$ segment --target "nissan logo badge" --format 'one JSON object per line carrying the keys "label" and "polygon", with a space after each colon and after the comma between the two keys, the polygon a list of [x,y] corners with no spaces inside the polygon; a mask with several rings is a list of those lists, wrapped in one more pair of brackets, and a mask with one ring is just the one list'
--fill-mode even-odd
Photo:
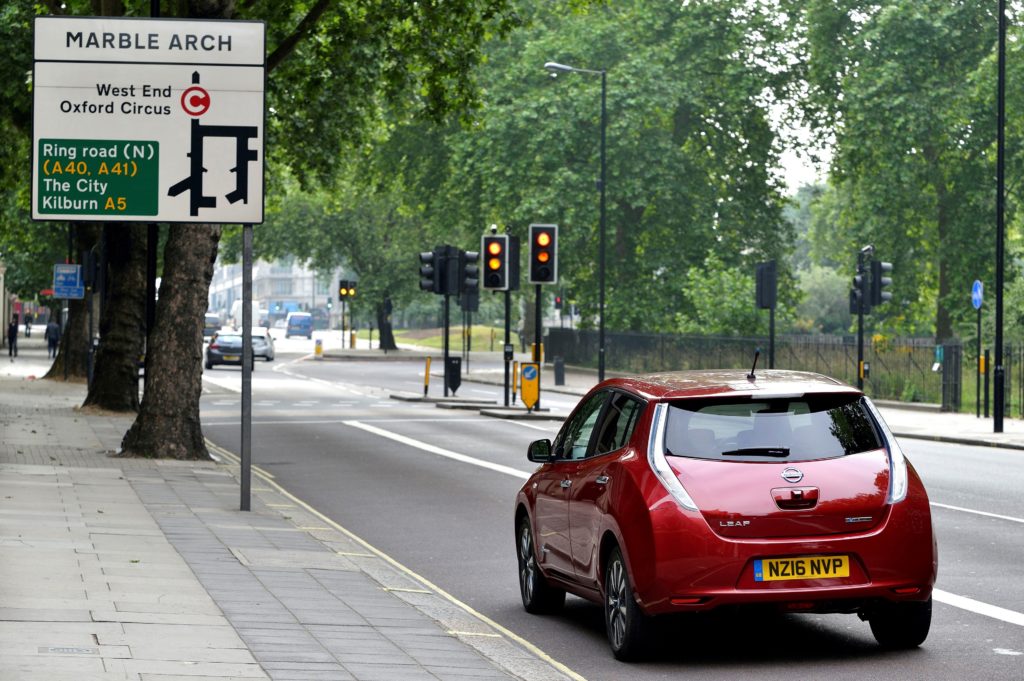
{"label": "nissan logo badge", "polygon": [[790,483],[798,483],[803,479],[804,475],[800,470],[792,467],[788,467],[782,471],[781,476],[783,479]]}

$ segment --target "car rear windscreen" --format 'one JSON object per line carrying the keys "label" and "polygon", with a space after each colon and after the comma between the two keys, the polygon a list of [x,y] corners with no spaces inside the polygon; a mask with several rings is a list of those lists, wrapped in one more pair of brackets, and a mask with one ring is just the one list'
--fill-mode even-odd
{"label": "car rear windscreen", "polygon": [[673,456],[735,461],[797,461],[832,458],[880,449],[884,444],[861,396],[847,394],[811,394],[793,398],[750,398],[682,400],[670,404],[665,435],[666,453]]}

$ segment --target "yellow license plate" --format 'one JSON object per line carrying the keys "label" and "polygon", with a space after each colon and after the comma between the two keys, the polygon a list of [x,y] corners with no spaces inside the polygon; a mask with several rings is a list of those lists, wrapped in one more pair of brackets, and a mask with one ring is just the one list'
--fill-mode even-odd
{"label": "yellow license plate", "polygon": [[849,576],[849,556],[841,555],[839,556],[825,556],[763,559],[754,561],[754,581],[804,580],[809,579],[837,578]]}
{"label": "yellow license plate", "polygon": [[224,358],[225,361],[239,361],[240,357],[239,356],[225,355]]}

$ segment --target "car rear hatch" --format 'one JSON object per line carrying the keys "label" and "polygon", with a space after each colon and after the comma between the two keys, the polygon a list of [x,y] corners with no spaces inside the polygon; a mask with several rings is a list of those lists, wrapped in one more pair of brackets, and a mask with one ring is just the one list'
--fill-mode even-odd
{"label": "car rear hatch", "polygon": [[[801,462],[797,464],[710,461],[669,457],[669,463],[712,529],[721,536],[735,538],[783,538],[861,532],[874,528],[886,515],[890,470],[885,449],[833,459]],[[784,477],[801,478],[788,482]]]}
{"label": "car rear hatch", "polygon": [[865,532],[878,525],[887,514],[891,472],[884,439],[859,394],[828,393],[781,397],[733,397],[676,401],[669,407],[665,438],[666,461],[715,533],[730,538],[772,538],[803,537]]}

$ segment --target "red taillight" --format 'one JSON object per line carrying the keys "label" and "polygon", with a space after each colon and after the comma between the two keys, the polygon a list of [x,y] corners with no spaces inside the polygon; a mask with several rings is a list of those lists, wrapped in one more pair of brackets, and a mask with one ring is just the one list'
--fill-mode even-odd
{"label": "red taillight", "polygon": [[805,611],[814,609],[816,607],[816,603],[812,602],[792,602],[788,603],[785,603],[783,607],[787,610],[794,611]]}
{"label": "red taillight", "polygon": [[211,343],[209,347],[211,350],[218,349],[220,348],[219,344],[215,343]]}
{"label": "red taillight", "polygon": [[920,587],[904,587],[902,588],[894,588],[893,592],[900,595],[909,595],[916,594],[920,592]]}
{"label": "red taillight", "polygon": [[708,599],[700,597],[675,597],[670,599],[672,605],[697,605],[702,603]]}

